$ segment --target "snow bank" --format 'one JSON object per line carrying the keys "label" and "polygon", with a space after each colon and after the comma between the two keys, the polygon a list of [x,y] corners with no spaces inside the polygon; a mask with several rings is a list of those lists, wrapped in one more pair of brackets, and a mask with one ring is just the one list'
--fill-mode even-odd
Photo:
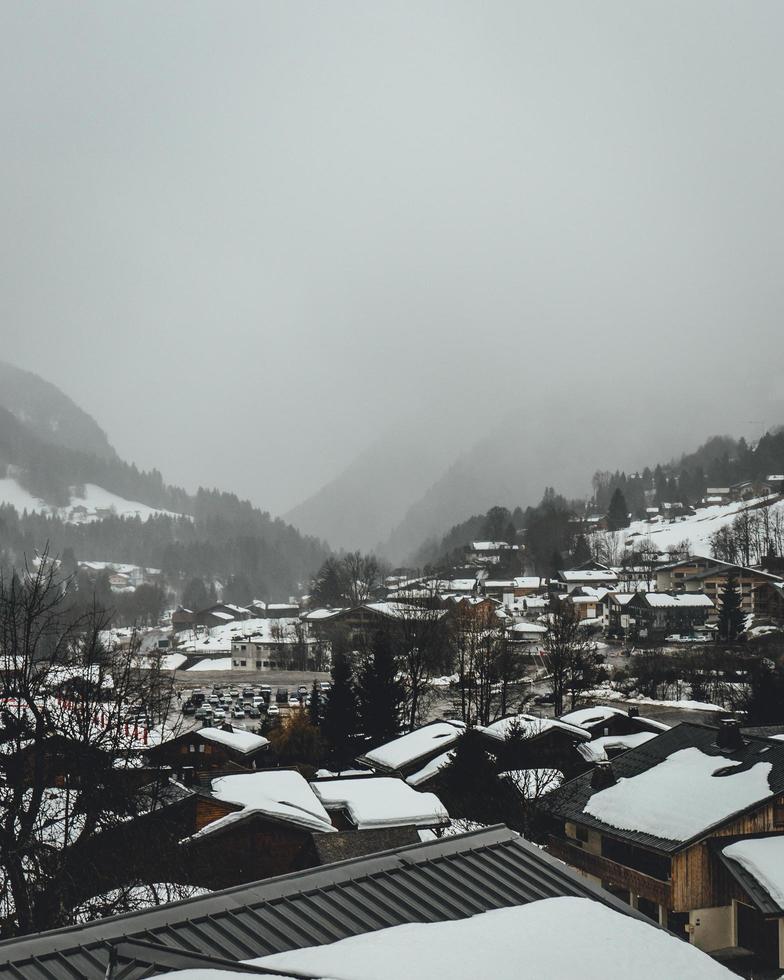
{"label": "snow bank", "polygon": [[419,827],[430,827],[448,823],[449,815],[440,800],[432,793],[417,792],[402,780],[392,777],[371,777],[365,779],[353,778],[311,783],[312,788],[327,810],[345,809],[358,829],[412,825]]}
{"label": "snow bank", "polygon": [[733,772],[741,764],[720,757],[707,755],[694,746],[676,752],[654,767],[633,777],[619,779],[617,784],[595,793],[586,804],[584,812],[608,825],[620,829],[637,831],[670,840],[687,841],[709,827],[769,796],[771,792],[768,781],[771,763],[758,762],[748,770]]}
{"label": "snow bank", "polygon": [[231,656],[224,658],[206,658],[199,661],[187,669],[187,672],[208,671],[227,671],[231,670]]}

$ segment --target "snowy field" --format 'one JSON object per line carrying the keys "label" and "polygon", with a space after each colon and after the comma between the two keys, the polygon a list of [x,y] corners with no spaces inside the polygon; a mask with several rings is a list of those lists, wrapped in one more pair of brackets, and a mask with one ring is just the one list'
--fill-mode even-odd
{"label": "snowy field", "polygon": [[[686,540],[690,542],[690,553],[705,556],[711,556],[710,539],[719,529],[730,524],[745,509],[755,509],[766,504],[771,498],[756,498],[751,500],[700,508],[694,516],[676,519],[672,521],[660,519],[650,522],[646,520],[633,521],[628,528],[619,533],[623,536],[626,545],[639,547],[643,540],[649,539],[652,547],[662,553]],[[769,505],[773,510],[784,514],[784,501],[778,499]]]}
{"label": "snowy field", "polygon": [[76,524],[94,522],[111,513],[121,517],[140,517],[143,521],[152,516],[161,515],[176,517],[183,516],[170,511],[151,507],[137,501],[127,500],[95,484],[85,484],[83,495],[73,494],[69,504],[64,507],[53,507],[42,500],[33,496],[12,477],[0,478],[0,503],[12,505],[21,515],[22,511],[47,513],[58,517],[68,523]]}

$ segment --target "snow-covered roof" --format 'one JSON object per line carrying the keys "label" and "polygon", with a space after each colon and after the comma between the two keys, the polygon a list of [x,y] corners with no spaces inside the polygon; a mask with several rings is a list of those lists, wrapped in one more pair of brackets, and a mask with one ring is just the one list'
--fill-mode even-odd
{"label": "snow-covered roof", "polygon": [[248,754],[259,750],[269,744],[268,740],[264,737],[247,731],[243,729],[236,729],[228,731],[221,728],[205,727],[197,730],[196,734],[212,742],[218,743],[244,754]]}
{"label": "snow-covered roof", "polygon": [[398,770],[430,753],[439,749],[443,750],[453,745],[465,730],[465,724],[459,720],[437,721],[414,730],[366,753],[363,758],[372,764],[391,770]]}
{"label": "snow-covered roof", "polygon": [[[340,980],[431,980],[436,976],[455,980],[475,980],[486,977],[496,980],[518,980],[522,977],[557,980],[675,980],[733,980],[735,974],[692,945],[643,920],[619,913],[592,899],[560,897],[480,913],[469,918],[440,922],[405,924],[359,935],[326,945],[278,953],[247,962],[273,971]],[[197,980],[198,971],[169,974],[171,980]]]}
{"label": "snow-covered roof", "polygon": [[505,549],[509,549],[510,547],[509,543],[505,541],[473,541],[471,544],[471,549],[478,552],[485,551],[493,551]]}
{"label": "snow-covered roof", "polygon": [[235,618],[232,614],[215,610],[209,612],[209,615],[215,618],[225,621],[231,621]]}
{"label": "snow-covered roof", "polygon": [[577,750],[583,758],[592,763],[608,760],[608,752],[624,751],[642,744],[656,737],[658,733],[642,731],[626,734],[603,736],[577,746]]}
{"label": "snow-covered roof", "polygon": [[623,830],[636,831],[673,841],[687,841],[705,830],[771,795],[768,777],[772,767],[768,762],[757,762],[749,768],[732,772],[741,764],[719,756],[709,755],[692,746],[675,752],[656,765],[632,777],[620,778],[616,784],[593,794],[585,805],[586,813],[608,825]]}
{"label": "snow-covered roof", "polygon": [[506,739],[513,728],[520,727],[525,737],[534,737],[554,729],[559,729],[576,736],[581,739],[590,739],[590,733],[578,726],[566,723],[560,720],[538,717],[527,714],[519,714],[500,719],[481,729],[487,735],[502,742]]}
{"label": "snow-covered roof", "polygon": [[425,828],[449,823],[449,815],[440,800],[434,794],[418,792],[402,780],[394,777],[375,777],[316,781],[311,784],[314,791],[327,809],[345,809],[358,829],[412,825]]}
{"label": "snow-covered roof", "polygon": [[762,886],[779,908],[784,908],[784,835],[740,840],[723,848],[722,852],[724,856],[738,863]]}
{"label": "snow-covered roof", "polygon": [[438,773],[441,769],[450,764],[453,758],[453,751],[450,750],[437,756],[424,765],[421,769],[407,777],[406,782],[410,785],[416,787],[427,781]]}
{"label": "snow-covered roof", "polygon": [[537,576],[520,576],[513,579],[513,584],[515,588],[526,588],[537,589],[542,587],[547,584],[548,579]]}
{"label": "snow-covered roof", "polygon": [[644,594],[647,602],[653,608],[706,608],[714,605],[710,597],[702,593],[681,593],[673,594],[662,592],[649,592]]}
{"label": "snow-covered roof", "polygon": [[572,711],[562,715],[559,720],[565,723],[582,727],[586,726],[590,727],[598,723],[608,720],[614,716],[626,717],[626,712],[621,709],[603,705],[596,705],[591,707],[583,708]]}
{"label": "snow-covered roof", "polygon": [[372,611],[389,618],[401,620],[429,620],[442,618],[446,614],[446,610],[439,610],[390,601],[382,602],[369,602],[362,604],[361,608]]}
{"label": "snow-covered roof", "polygon": [[517,622],[508,628],[508,632],[526,635],[541,635],[547,633],[547,628],[543,625],[531,622],[524,622]]}
{"label": "snow-covered roof", "polygon": [[617,574],[611,570],[585,569],[577,569],[575,570],[563,570],[558,573],[565,582],[588,582],[617,581]]}
{"label": "snow-covered roof", "polygon": [[224,776],[212,780],[211,787],[213,796],[222,801],[242,806],[243,810],[228,815],[207,825],[200,831],[198,836],[212,832],[253,814],[257,814],[286,822],[315,832],[334,832],[329,816],[308,783],[299,772],[288,770],[268,770],[257,772]]}

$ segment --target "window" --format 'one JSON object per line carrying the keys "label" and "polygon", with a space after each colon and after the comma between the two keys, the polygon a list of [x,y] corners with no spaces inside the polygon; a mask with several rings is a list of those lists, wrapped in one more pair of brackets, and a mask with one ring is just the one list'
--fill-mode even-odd
{"label": "window", "polygon": [[242,667],[246,667],[247,663],[247,661],[245,660],[241,660],[238,664]]}
{"label": "window", "polygon": [[205,745],[204,744],[200,744],[198,747],[198,751],[201,753],[204,753],[205,749]]}
{"label": "window", "polygon": [[258,670],[262,669],[262,661],[256,661],[256,669]]}
{"label": "window", "polygon": [[575,833],[576,839],[584,843],[588,842],[589,838],[589,833],[588,829],[582,826],[576,824]]}

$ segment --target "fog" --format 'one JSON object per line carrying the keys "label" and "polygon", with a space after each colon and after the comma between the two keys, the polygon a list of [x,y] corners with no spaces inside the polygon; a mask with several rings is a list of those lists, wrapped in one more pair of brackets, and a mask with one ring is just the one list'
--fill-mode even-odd
{"label": "fog", "polygon": [[411,473],[403,460],[386,479],[381,537],[458,454],[492,430],[509,432],[508,453],[525,453],[524,431],[546,425],[555,445],[580,446],[587,463],[630,467],[690,448],[715,431],[756,438],[764,427],[784,422],[782,355],[784,196],[784,8],[779,2],[460,3],[139,2],[39,3],[0,7],[0,326],[3,357],[56,383],[99,421],[122,456],[189,488],[216,484],[283,514],[339,475],[358,455],[389,438],[412,445]]}

